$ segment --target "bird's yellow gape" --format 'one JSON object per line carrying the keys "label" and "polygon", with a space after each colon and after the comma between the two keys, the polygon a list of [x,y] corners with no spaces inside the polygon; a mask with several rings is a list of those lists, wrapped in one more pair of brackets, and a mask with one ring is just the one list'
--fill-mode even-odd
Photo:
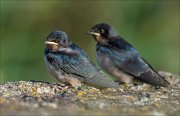
{"label": "bird's yellow gape", "polygon": [[45,44],[48,46],[46,47],[52,50],[54,50],[58,49],[58,43],[49,41],[45,41]]}
{"label": "bird's yellow gape", "polygon": [[94,37],[96,41],[100,41],[100,33],[96,32],[85,32],[88,34],[94,36]]}

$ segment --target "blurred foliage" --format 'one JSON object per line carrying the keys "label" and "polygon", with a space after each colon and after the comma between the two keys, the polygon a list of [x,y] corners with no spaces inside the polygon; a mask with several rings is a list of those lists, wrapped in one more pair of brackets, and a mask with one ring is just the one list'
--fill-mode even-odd
{"label": "blurred foliage", "polygon": [[155,69],[167,71],[175,73],[179,73],[179,20],[179,1],[130,1],[132,0],[124,1],[67,1],[15,1],[1,0],[1,14],[0,12],[1,26],[0,42],[1,50],[1,65],[0,69],[1,77],[1,82],[21,80],[30,80],[53,81],[57,81],[47,72],[43,58],[44,46],[45,48],[44,42],[48,34],[53,30],[57,29],[62,30],[68,33],[72,41],[74,42],[86,51],[93,62],[96,62],[95,57],[95,43],[92,38],[84,34],[87,31],[95,24],[101,22],[105,22],[113,25],[117,32],[134,46],[140,53]]}

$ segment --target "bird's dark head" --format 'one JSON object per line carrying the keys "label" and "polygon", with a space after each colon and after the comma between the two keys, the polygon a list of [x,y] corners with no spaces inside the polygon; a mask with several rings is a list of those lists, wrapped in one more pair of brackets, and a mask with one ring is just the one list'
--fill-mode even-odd
{"label": "bird's dark head", "polygon": [[87,32],[87,34],[89,34],[93,36],[96,41],[103,42],[107,42],[110,37],[116,36],[116,34],[113,29],[109,24],[103,23],[99,23],[101,24],[97,24],[91,28],[90,32]]}
{"label": "bird's dark head", "polygon": [[48,36],[46,42],[45,40],[45,44],[48,46],[46,47],[52,50],[56,50],[60,48],[66,48],[70,43],[70,41],[66,33],[65,32],[56,30],[56,31],[51,32]]}

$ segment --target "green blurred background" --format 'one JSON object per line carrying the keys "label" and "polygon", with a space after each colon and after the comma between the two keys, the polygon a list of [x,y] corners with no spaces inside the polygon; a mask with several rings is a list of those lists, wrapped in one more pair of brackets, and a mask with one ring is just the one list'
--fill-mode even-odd
{"label": "green blurred background", "polygon": [[1,25],[0,43],[1,49],[1,65],[0,69],[1,77],[1,83],[9,81],[27,80],[56,81],[47,71],[45,65],[43,58],[44,46],[45,48],[44,42],[48,34],[52,31],[56,29],[62,30],[68,33],[72,41],[74,42],[86,51],[93,62],[96,62],[95,57],[95,43],[92,38],[84,34],[87,31],[95,24],[101,22],[105,22],[113,25],[117,32],[133,45],[148,62],[156,69],[175,73],[179,73],[179,20],[179,1],[149,1],[144,2],[139,0],[135,1],[127,0],[129,1],[100,1],[96,2],[86,1],[54,1],[50,2],[46,1],[15,1],[1,0],[1,15],[0,13]]}

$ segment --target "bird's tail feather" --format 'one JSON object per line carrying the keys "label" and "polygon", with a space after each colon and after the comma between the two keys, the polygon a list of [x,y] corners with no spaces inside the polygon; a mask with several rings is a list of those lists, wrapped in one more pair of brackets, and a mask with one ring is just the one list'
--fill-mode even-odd
{"label": "bird's tail feather", "polygon": [[169,84],[169,82],[165,80],[162,76],[159,75],[161,74],[159,74],[153,70],[151,68],[149,71],[145,72],[140,75],[139,79],[144,81],[145,82],[155,86],[160,86],[167,87]]}
{"label": "bird's tail feather", "polygon": [[119,84],[115,82],[110,78],[103,73],[99,72],[97,72],[93,77],[89,78],[88,77],[85,81],[87,85],[88,84],[92,86],[94,86],[98,88],[118,88],[119,86]]}
{"label": "bird's tail feather", "polygon": [[[146,62],[150,68],[150,70],[140,75],[142,76],[140,78],[145,81],[147,80],[147,83],[151,84],[155,86],[161,86],[165,87],[169,86],[170,83],[164,79],[165,78],[161,76],[145,59],[143,59],[145,63]],[[145,79],[142,79],[143,78]]]}

